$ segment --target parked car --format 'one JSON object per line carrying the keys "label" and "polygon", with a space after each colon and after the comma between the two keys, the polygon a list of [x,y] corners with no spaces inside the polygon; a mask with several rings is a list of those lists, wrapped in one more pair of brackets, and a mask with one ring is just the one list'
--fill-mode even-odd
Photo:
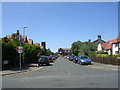
{"label": "parked car", "polygon": [[65,56],[65,58],[69,59],[69,56]]}
{"label": "parked car", "polygon": [[53,54],[52,59],[55,60],[56,58],[55,54],[54,56]]}
{"label": "parked car", "polygon": [[48,58],[50,62],[54,62],[53,58],[51,57],[53,56],[48,56]]}
{"label": "parked car", "polygon": [[79,56],[74,56],[73,61],[75,63],[77,63],[79,58]]}
{"label": "parked car", "polygon": [[70,61],[74,61],[73,60],[75,56],[70,56],[69,59]]}
{"label": "parked car", "polygon": [[83,56],[79,56],[78,63],[78,64],[82,64],[80,65],[85,64],[91,64],[91,60],[88,56],[84,55]]}
{"label": "parked car", "polygon": [[46,56],[41,56],[38,60],[38,66],[42,65],[40,66],[44,65],[42,64],[50,65],[50,62],[48,57]]}

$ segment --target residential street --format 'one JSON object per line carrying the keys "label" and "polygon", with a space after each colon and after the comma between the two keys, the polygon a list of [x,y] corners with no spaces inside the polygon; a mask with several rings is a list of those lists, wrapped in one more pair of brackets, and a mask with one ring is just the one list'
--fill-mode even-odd
{"label": "residential street", "polygon": [[102,69],[98,68],[93,68],[93,66],[98,67],[96,66],[100,67],[102,65],[100,64],[86,65],[82,65],[76,64],[69,60],[62,57],[60,57],[54,62],[56,63],[51,63],[51,65],[49,66],[42,66],[44,67],[36,71],[24,73],[11,75],[5,76],[2,77],[2,84],[3,88],[118,88],[118,72],[119,71],[115,70],[104,69],[104,66]]}

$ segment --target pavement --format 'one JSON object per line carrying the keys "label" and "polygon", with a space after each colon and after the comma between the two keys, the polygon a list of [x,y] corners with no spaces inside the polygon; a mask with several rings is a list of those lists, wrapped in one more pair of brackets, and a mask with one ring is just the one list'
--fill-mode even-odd
{"label": "pavement", "polygon": [[14,74],[22,73],[26,72],[30,72],[38,70],[44,67],[38,67],[38,64],[28,64],[30,65],[23,66],[21,70],[18,68],[12,68],[14,69],[0,71],[0,76],[2,76]]}
{"label": "pavement", "polygon": [[104,64],[100,63],[92,62],[92,65],[85,66],[91,68],[98,69],[111,70],[116,71],[120,70],[120,66],[116,65]]}

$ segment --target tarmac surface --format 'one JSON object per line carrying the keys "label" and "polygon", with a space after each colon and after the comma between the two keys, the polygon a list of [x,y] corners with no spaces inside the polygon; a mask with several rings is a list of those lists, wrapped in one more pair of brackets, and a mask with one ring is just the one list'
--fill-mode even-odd
{"label": "tarmac surface", "polygon": [[70,61],[67,59],[60,57],[54,62],[56,63],[51,63],[51,65],[50,66],[46,66],[38,67],[37,66],[33,67],[28,67],[31,68],[31,71],[28,71],[15,74],[6,75],[2,76],[2,83],[3,83],[2,87],[5,88],[117,88],[118,86],[118,66],[102,64],[92,62],[93,65],[82,65],[76,64],[71,61]]}
{"label": "tarmac surface", "polygon": [[[3,70],[1,73],[0,71],[0,76],[10,75],[13,74],[17,74],[26,72],[30,72],[44,68],[42,67],[38,67],[38,64],[31,64],[29,65],[28,65],[24,67],[23,66],[21,70],[18,68],[14,68],[10,70]],[[116,71],[120,70],[120,66],[107,64],[103,64],[94,62],[91,63],[95,65],[88,65],[90,66],[86,65],[85,67],[87,67],[97,69],[109,70],[113,70]]]}

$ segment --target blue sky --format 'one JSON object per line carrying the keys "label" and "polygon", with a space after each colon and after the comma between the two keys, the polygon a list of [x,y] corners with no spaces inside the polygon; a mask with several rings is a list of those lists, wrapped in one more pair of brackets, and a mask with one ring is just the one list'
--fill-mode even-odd
{"label": "blue sky", "polygon": [[47,42],[47,48],[49,48],[53,51],[56,52],[58,48],[70,48],[72,43],[79,40],[82,41],[86,41],[90,38],[92,42],[93,41],[97,39],[97,35],[101,35],[103,40],[108,41],[106,40],[111,40],[116,38],[118,34],[118,3],[116,2],[66,2],[8,2],[4,3],[2,3],[2,35],[3,37],[7,35],[9,35],[15,32],[17,31],[15,30],[20,30],[21,34],[23,33],[23,27],[24,25],[28,25],[28,27],[25,31],[25,35],[27,35],[28,39],[33,39],[34,43],[39,43],[43,41]]}

